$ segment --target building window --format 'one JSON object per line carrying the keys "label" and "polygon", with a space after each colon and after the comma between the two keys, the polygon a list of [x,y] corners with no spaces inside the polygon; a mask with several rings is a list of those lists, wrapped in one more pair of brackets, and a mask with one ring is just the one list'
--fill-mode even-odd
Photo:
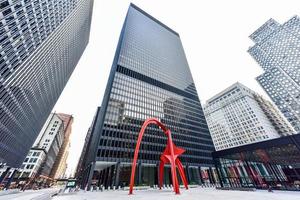
{"label": "building window", "polygon": [[33,165],[28,165],[27,164],[26,169],[32,169],[33,167]]}
{"label": "building window", "polygon": [[0,4],[0,8],[2,9],[9,5],[8,1],[5,1]]}

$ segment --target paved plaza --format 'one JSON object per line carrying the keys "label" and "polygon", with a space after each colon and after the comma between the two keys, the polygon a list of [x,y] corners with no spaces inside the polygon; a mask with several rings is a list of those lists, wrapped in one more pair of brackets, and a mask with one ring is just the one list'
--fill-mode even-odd
{"label": "paved plaza", "polygon": [[55,188],[48,188],[50,189],[32,190],[27,190],[24,192],[21,191],[19,192],[9,194],[0,196],[0,200],[47,200],[51,199],[51,196],[59,191],[59,189]]}
{"label": "paved plaza", "polygon": [[128,191],[115,191],[93,192],[89,192],[81,191],[74,194],[70,194],[59,196],[54,197],[53,200],[111,200],[169,200],[300,200],[300,192],[284,191],[275,191],[272,193],[266,191],[262,191],[258,190],[254,192],[238,191],[228,191],[218,190],[211,188],[203,188],[192,188],[186,191],[186,190],[181,189],[181,195],[175,195],[170,189],[166,190],[146,190],[134,191],[134,195],[128,195]]}

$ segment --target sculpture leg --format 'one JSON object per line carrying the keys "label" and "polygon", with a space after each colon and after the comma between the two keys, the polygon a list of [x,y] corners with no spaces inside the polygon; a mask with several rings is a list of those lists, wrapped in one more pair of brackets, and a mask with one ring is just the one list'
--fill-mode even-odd
{"label": "sculpture leg", "polygon": [[168,144],[167,144],[169,147],[170,155],[165,157],[170,161],[171,167],[172,180],[174,191],[176,194],[180,194],[179,190],[179,186],[177,177],[176,170],[175,160],[176,158],[174,152],[174,144],[173,144],[170,130],[169,129],[166,133],[168,137]]}
{"label": "sculpture leg", "polygon": [[136,164],[138,156],[139,149],[142,139],[143,135],[145,131],[145,130],[149,124],[155,124],[157,125],[166,133],[168,130],[163,124],[156,119],[154,118],[148,118],[143,124],[138,136],[138,138],[135,149],[134,154],[134,158],[133,158],[131,174],[130,181],[130,185],[129,194],[131,194],[133,193],[133,189],[135,176]]}
{"label": "sculpture leg", "polygon": [[183,183],[186,189],[188,189],[188,184],[185,174],[184,169],[182,165],[182,164],[179,159],[176,159],[176,164],[178,168],[179,173],[181,177]]}
{"label": "sculpture leg", "polygon": [[165,165],[164,161],[161,160],[159,166],[159,188],[160,190],[163,184],[164,169],[164,165]]}
{"label": "sculpture leg", "polygon": [[174,191],[176,194],[180,194],[179,190],[179,186],[177,177],[176,172],[176,167],[174,159],[171,159],[170,164],[171,162],[171,169],[172,179],[173,185],[172,183]]}

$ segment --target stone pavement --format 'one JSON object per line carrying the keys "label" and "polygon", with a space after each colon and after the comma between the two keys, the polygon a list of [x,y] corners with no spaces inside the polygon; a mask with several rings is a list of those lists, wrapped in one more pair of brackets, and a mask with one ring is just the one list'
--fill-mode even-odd
{"label": "stone pavement", "polygon": [[24,192],[20,192],[13,194],[11,194],[0,196],[0,200],[50,200],[52,195],[58,192],[58,189],[56,188],[50,188],[50,189],[32,190],[27,190]]}
{"label": "stone pavement", "polygon": [[122,200],[126,199],[131,200],[300,200],[300,192],[284,191],[275,191],[271,193],[264,190],[262,191],[258,190],[253,192],[241,191],[231,191],[217,190],[213,188],[203,188],[200,187],[196,188],[192,188],[188,190],[181,189],[181,195],[176,195],[169,189],[160,190],[154,189],[134,191],[134,195],[128,195],[128,191],[106,191],[102,192],[98,191],[90,192],[80,191],[76,193],[53,197],[53,200]]}

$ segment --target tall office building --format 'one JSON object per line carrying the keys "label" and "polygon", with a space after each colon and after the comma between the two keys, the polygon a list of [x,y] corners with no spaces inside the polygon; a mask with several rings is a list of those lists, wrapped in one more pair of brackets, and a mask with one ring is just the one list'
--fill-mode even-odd
{"label": "tall office building", "polygon": [[89,36],[93,3],[94,0],[0,0],[0,7],[0,93],[0,163],[5,163],[9,166],[18,168],[24,159],[50,113],[52,109],[73,71],[89,40]]}
{"label": "tall office building", "polygon": [[50,177],[54,179],[57,179],[65,177],[65,173],[67,169],[67,161],[69,153],[69,149],[71,145],[70,138],[72,131],[73,116],[71,115],[66,114],[62,113],[57,113],[58,117],[63,121],[64,129],[64,136],[63,143],[56,158],[55,162],[51,170]]}
{"label": "tall office building", "polygon": [[269,20],[249,36],[256,43],[248,51],[250,54],[264,70],[263,74],[257,77],[257,80],[280,110],[298,133],[300,130],[300,17],[295,16],[282,25],[272,19]]}
{"label": "tall office building", "polygon": [[[45,123],[34,143],[23,162],[22,167],[21,165],[20,170],[16,171],[12,169],[10,171],[15,174],[13,177],[22,180],[27,180],[37,178],[42,174],[42,177],[47,179],[50,178],[50,174],[57,158],[64,141],[64,124],[63,120],[59,116],[59,115],[55,113],[51,113]],[[7,170],[2,168],[0,171],[1,174]]]}
{"label": "tall office building", "polygon": [[38,137],[33,146],[33,149],[43,150],[46,154],[46,157],[39,171],[39,174],[49,177],[58,155],[64,141],[64,124],[63,120],[59,117],[59,115],[55,113],[51,113],[41,132]]}
{"label": "tall office building", "polygon": [[[36,140],[31,148],[19,170],[10,169],[10,174],[14,173],[14,179],[17,179],[21,181],[27,181],[30,179],[39,182],[43,180],[50,180],[62,178],[66,170],[67,165],[66,160],[68,156],[68,148],[70,144],[69,138],[71,133],[71,129],[73,118],[71,115],[60,113],[51,113],[39,134]],[[0,170],[0,176],[8,169],[5,167]]]}
{"label": "tall office building", "polygon": [[89,170],[89,166],[91,158],[88,156],[91,156],[87,153],[89,153],[90,146],[92,141],[91,141],[93,137],[92,136],[93,130],[95,126],[95,120],[97,119],[100,112],[100,107],[97,107],[96,114],[95,114],[91,125],[88,130],[86,135],[85,140],[78,163],[76,169],[75,176],[79,182],[80,183],[81,183],[85,180],[82,180],[84,175],[85,174],[87,173],[86,170]]}
{"label": "tall office building", "polygon": [[[96,118],[89,150],[87,164],[82,168],[86,173],[83,177],[83,187],[88,183],[109,186],[128,185],[134,150],[138,134],[143,123],[148,118],[156,117],[172,131],[172,136],[175,144],[187,150],[180,158],[186,169],[190,183],[197,183],[201,181],[200,170],[211,170],[212,162],[211,153],[214,149],[207,125],[187,61],[179,35],[174,31],[136,6],[131,4],[128,11],[121,33],[106,89],[100,112]],[[166,146],[166,138],[162,131],[156,126],[152,126],[147,129],[142,142],[139,157],[137,184],[143,184],[152,185],[157,184],[157,167],[160,156]],[[170,183],[167,171],[165,175],[166,184]]]}
{"label": "tall office building", "polygon": [[295,131],[292,127],[275,107],[261,96],[243,85],[239,83],[236,83],[208,100],[204,107],[204,111],[216,151],[256,142],[293,134]]}

